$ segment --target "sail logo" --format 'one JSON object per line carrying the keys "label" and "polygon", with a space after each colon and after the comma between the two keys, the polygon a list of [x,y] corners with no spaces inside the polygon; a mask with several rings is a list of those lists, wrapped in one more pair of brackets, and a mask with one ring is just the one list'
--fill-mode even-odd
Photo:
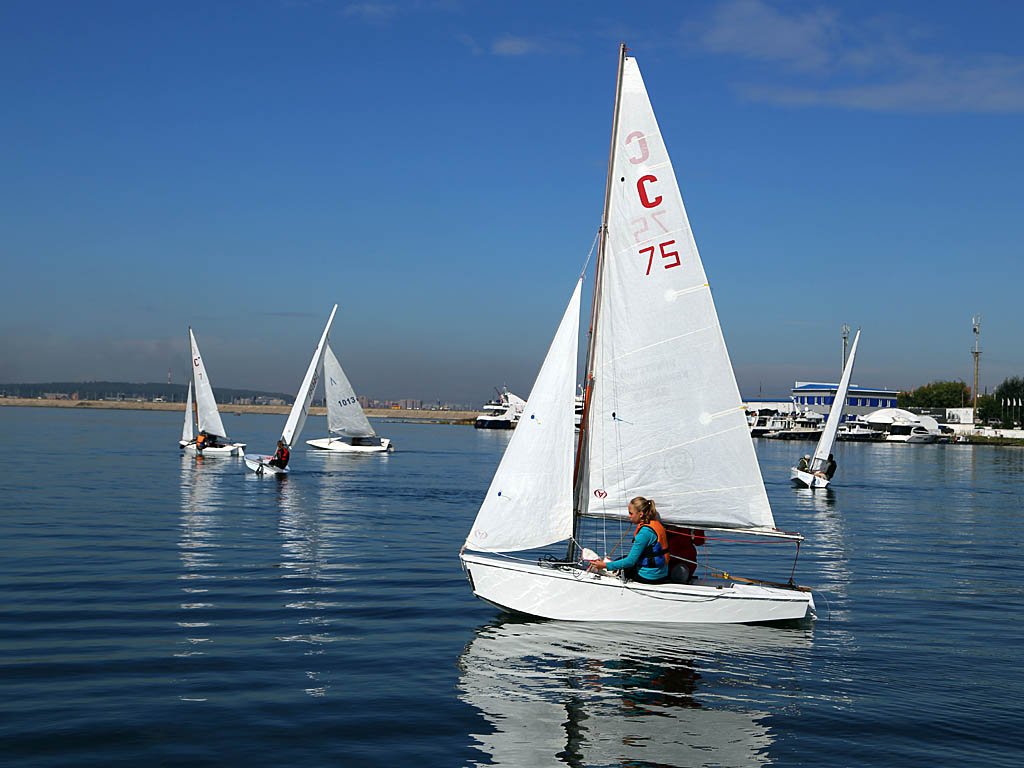
{"label": "sail logo", "polygon": [[596,498],[603,499],[607,498],[608,494],[606,490],[602,489],[596,489],[593,493]]}
{"label": "sail logo", "polygon": [[650,155],[646,139],[643,133],[639,131],[634,131],[626,137],[624,144],[627,146],[636,138],[638,147],[641,153],[639,157],[628,157],[630,163],[636,165],[644,162],[649,159]]}
{"label": "sail logo", "polygon": [[640,178],[637,182],[637,188],[641,204],[646,208],[654,208],[661,204],[663,198],[660,194],[652,200],[648,197],[647,183],[659,181],[656,176],[648,174]]}

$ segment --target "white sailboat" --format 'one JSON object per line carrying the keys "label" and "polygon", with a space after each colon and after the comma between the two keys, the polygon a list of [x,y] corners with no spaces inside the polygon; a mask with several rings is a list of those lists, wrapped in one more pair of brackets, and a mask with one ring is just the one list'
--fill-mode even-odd
{"label": "white sailboat", "polygon": [[[222,456],[235,456],[244,454],[245,443],[231,442],[228,438],[219,413],[211,384],[191,326],[189,332],[190,349],[192,364],[192,382],[190,382],[189,397],[180,447],[187,453],[201,455],[205,457]],[[192,435],[192,419],[191,395],[194,383],[197,428],[199,433],[205,433],[210,444],[200,447]]]}
{"label": "white sailboat", "polygon": [[[665,526],[754,535],[760,540],[801,541],[802,537],[776,530],[711,294],[667,154],[637,64],[620,48],[611,148],[594,289],[583,416],[575,465],[573,458],[573,410],[581,281],[577,284],[522,415],[460,554],[474,594],[509,611],[553,619],[591,621],[740,623],[805,618],[815,606],[809,589],[723,575],[693,583],[642,584],[604,572],[586,572],[577,557],[591,530],[626,518],[628,499],[639,494],[655,500]],[[534,560],[505,554],[544,547],[569,539],[569,553],[564,561]]]}
{"label": "white sailboat", "polygon": [[381,453],[394,450],[390,439],[377,436],[358,401],[353,388],[329,344],[325,349],[323,366],[329,437],[305,441],[308,445],[320,449],[349,453]]}
{"label": "white sailboat", "polygon": [[831,480],[823,472],[834,445],[849,390],[860,333],[858,329],[823,431],[807,469],[803,470],[792,466],[790,473],[791,480],[798,485],[811,488],[827,488]]}
{"label": "white sailboat", "polygon": [[[301,383],[280,439],[291,450],[298,439],[307,418],[310,404],[322,370],[324,353],[329,333],[337,308],[335,304],[317,345],[309,365]],[[245,457],[246,466],[258,475],[271,475],[286,474],[289,467],[280,468],[270,464],[273,455],[254,455]]]}

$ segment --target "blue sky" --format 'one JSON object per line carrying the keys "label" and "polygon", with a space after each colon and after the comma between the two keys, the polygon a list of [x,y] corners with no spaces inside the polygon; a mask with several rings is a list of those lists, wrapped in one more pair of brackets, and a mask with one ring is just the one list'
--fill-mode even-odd
{"label": "blue sky", "polygon": [[971,375],[971,316],[982,312],[983,386],[1023,373],[1020,259],[1024,231],[1024,51],[1019,37],[1024,5],[944,2],[834,3],[733,0],[716,3],[349,2],[256,0],[236,3],[6,2],[0,9],[0,260],[3,271],[0,381],[110,379],[183,381],[187,372],[186,327],[193,324],[215,385],[294,391],[332,303],[341,304],[331,342],[360,393],[480,401],[502,382],[526,395],[600,222],[618,40],[626,40],[640,65],[678,176],[743,393],[786,393],[794,379],[838,379],[841,324],[863,328],[856,382],[898,388]]}

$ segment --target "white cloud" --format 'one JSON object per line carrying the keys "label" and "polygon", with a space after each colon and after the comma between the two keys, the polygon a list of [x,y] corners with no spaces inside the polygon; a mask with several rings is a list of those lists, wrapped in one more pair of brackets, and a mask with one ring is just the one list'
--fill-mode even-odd
{"label": "white cloud", "polygon": [[461,44],[465,46],[475,55],[479,55],[483,52],[482,49],[471,35],[465,33],[461,33],[456,36],[456,38]]}
{"label": "white cloud", "polygon": [[496,40],[492,43],[491,50],[493,54],[507,56],[517,56],[526,55],[543,52],[545,47],[539,40],[526,37],[514,36],[506,36]]}
{"label": "white cloud", "polygon": [[744,99],[787,106],[822,105],[876,111],[923,112],[1024,112],[1024,56],[982,54],[955,57],[938,46],[939,52],[930,52],[922,47],[933,41],[912,25],[890,17],[855,20],[846,19],[830,9],[806,6],[801,10],[782,10],[762,0],[733,0],[716,6],[704,21],[684,25],[684,33],[706,52],[763,63],[755,77],[735,86]]}
{"label": "white cloud", "polygon": [[717,6],[710,19],[701,32],[700,39],[705,48],[713,53],[734,54],[764,61],[782,62],[798,69],[812,69],[826,66],[833,57],[839,33],[837,15],[832,10],[818,9],[787,15],[759,0],[733,0]]}
{"label": "white cloud", "polygon": [[365,21],[377,22],[389,20],[396,14],[398,9],[396,5],[390,3],[370,2],[365,2],[361,3],[352,3],[346,6],[343,13],[347,16],[357,17]]}

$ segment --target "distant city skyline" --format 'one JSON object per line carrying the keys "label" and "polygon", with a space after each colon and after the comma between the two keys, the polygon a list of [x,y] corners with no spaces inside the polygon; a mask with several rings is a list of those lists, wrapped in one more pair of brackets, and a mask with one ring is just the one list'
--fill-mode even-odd
{"label": "distant city skyline", "polygon": [[1024,6],[895,0],[882,10],[866,3],[748,0],[630,5],[599,0],[586,6],[513,2],[224,3],[213,6],[152,6],[115,0],[98,4],[12,2],[0,8],[3,116],[0,264],[7,278],[1,308],[0,381],[111,380],[184,381],[188,372],[187,327],[193,325],[215,386],[294,393],[331,305],[340,304],[330,341],[358,393],[480,404],[502,385],[526,397],[599,225],[606,169],[617,42],[625,40],[639,63],[676,170],[743,396],[785,394],[796,380],[838,380],[842,324],[864,329],[854,381],[867,386],[906,390],[937,379],[973,381],[971,317],[982,314],[981,392],[1024,372],[1019,267],[1024,205],[1024,52],[1019,36]]}

